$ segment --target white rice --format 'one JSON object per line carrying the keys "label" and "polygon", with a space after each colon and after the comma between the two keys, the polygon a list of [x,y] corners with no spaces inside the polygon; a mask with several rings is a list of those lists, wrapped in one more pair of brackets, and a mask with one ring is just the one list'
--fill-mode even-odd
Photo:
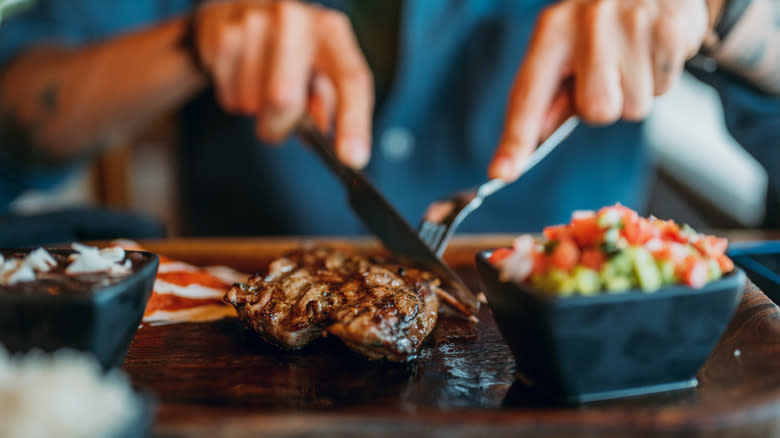
{"label": "white rice", "polygon": [[70,351],[63,351],[52,354],[36,352],[25,355],[10,356],[0,345],[0,438],[35,438],[42,437],[76,438],[109,437],[116,436],[138,418],[142,407],[140,399],[134,394],[127,378],[119,370],[103,374],[99,364],[90,356]]}

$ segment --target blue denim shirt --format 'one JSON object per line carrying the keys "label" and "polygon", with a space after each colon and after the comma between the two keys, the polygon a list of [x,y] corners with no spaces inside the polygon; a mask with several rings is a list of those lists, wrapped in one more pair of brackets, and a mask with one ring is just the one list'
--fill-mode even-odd
{"label": "blue denim shirt", "polygon": [[[406,1],[402,9],[398,61],[394,82],[375,114],[373,158],[365,172],[410,222],[415,226],[429,202],[449,193],[485,181],[487,166],[501,134],[508,94],[538,13],[549,1],[532,0]],[[228,115],[218,109],[211,89],[194,99],[182,112],[181,182],[184,213],[190,233],[202,235],[303,234],[350,234],[366,232],[348,208],[340,185],[311,152],[292,139],[282,148],[261,147],[254,137],[252,119]],[[591,209],[617,202],[642,210],[648,190],[650,166],[639,123],[620,122],[606,127],[581,126],[543,162],[512,185],[492,197],[462,225],[461,231],[519,232],[539,230],[543,225],[566,221],[574,209]],[[40,1],[37,9],[8,22],[0,32],[0,62],[4,62],[21,47],[52,37],[65,37],[72,45],[98,40],[184,12],[192,3],[187,1],[132,1],[72,0],[68,2]],[[778,99],[765,96],[731,79],[719,84],[737,96],[739,103],[727,108],[729,117],[755,120],[751,126],[730,123],[731,129],[750,129],[752,136],[777,143]],[[57,26],[39,26],[43,18],[57,22]],[[716,84],[723,78],[717,73],[705,78]],[[322,2],[337,8],[345,6],[337,0]],[[0,174],[0,194],[6,181]]]}

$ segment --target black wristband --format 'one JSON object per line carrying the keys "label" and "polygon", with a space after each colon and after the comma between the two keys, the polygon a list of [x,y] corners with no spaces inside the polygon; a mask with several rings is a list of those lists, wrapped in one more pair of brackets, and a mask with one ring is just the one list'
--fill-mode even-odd
{"label": "black wristband", "polygon": [[750,4],[752,0],[725,0],[723,8],[719,19],[713,29],[718,38],[721,42],[725,40],[735,25],[740,19]]}

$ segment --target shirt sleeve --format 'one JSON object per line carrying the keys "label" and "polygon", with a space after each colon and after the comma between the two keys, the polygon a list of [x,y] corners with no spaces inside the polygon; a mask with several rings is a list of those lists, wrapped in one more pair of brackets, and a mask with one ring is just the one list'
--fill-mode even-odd
{"label": "shirt sleeve", "polygon": [[72,47],[109,38],[115,35],[148,26],[186,11],[198,0],[64,0],[31,0],[32,5],[9,17],[0,24],[0,69],[11,59],[26,48],[44,45],[54,45]]}

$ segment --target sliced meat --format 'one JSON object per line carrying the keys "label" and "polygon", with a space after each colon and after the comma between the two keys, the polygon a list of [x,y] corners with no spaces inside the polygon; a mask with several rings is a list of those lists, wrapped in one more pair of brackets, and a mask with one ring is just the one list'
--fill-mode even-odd
{"label": "sliced meat", "polygon": [[338,251],[319,248],[293,252],[273,262],[266,276],[254,276],[245,284],[236,284],[227,293],[224,299],[234,305],[243,323],[256,331],[267,341],[287,349],[299,348],[320,337],[324,329],[341,339],[352,349],[374,359],[384,358],[395,361],[407,360],[415,356],[423,341],[435,326],[439,303],[436,293],[439,281],[428,273],[358,256],[351,256]]}

